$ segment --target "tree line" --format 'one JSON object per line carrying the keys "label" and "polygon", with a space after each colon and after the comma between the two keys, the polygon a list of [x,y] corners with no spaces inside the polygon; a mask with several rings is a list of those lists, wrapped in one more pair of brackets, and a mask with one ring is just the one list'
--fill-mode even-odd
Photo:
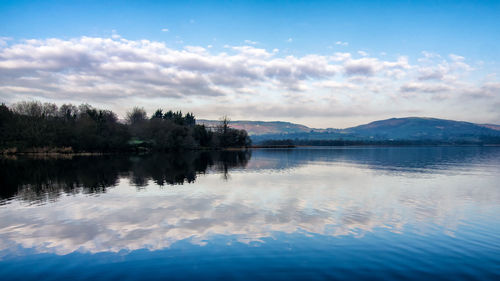
{"label": "tree line", "polygon": [[251,142],[247,132],[229,127],[227,117],[222,118],[220,124],[212,128],[196,124],[195,116],[191,113],[184,114],[180,111],[174,112],[170,110],[165,112],[160,108],[149,117],[143,108],[135,107],[127,113],[125,121],[119,120],[117,115],[109,110],[99,109],[87,104],[77,106],[70,104],[64,104],[59,107],[55,104],[32,101],[28,102],[24,101],[8,106],[4,104],[0,104],[0,147],[1,151],[44,152],[101,152],[124,151],[163,151],[184,150],[208,148],[213,149],[235,147],[248,147]]}

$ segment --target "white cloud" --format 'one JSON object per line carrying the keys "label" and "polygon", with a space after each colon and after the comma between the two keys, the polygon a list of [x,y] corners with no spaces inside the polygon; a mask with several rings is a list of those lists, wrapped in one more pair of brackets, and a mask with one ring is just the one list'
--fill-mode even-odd
{"label": "white cloud", "polygon": [[334,44],[338,45],[343,46],[347,46],[350,44],[347,42],[338,41]]}
{"label": "white cloud", "polygon": [[162,28],[161,31],[164,32],[169,32],[169,29],[167,28]]}
{"label": "white cloud", "polygon": [[232,49],[237,51],[244,55],[252,57],[259,57],[268,58],[272,56],[272,54],[268,52],[267,51],[267,50],[259,48],[256,48],[252,46],[238,46],[234,47],[231,47]]}
{"label": "white cloud", "polygon": [[315,86],[319,87],[328,88],[336,90],[352,90],[357,88],[359,87],[355,84],[350,82],[342,82],[331,80],[329,81],[323,81],[314,83]]}
{"label": "white cloud", "polygon": [[418,92],[435,93],[439,93],[446,92],[451,90],[451,87],[448,86],[443,84],[429,84],[412,82],[410,83],[404,84],[401,88],[402,93],[403,92]]}
{"label": "white cloud", "polygon": [[[494,86],[499,78],[490,75],[488,79],[479,79],[489,73],[482,74],[475,68],[466,63],[467,59],[456,54],[443,57],[438,54],[424,52],[421,58],[414,58],[415,64],[410,64],[409,57],[401,56],[391,60],[388,55],[382,58],[363,53],[361,58],[354,58],[351,52],[338,52],[331,55],[308,54],[301,56],[289,55],[276,49],[258,48],[249,44],[242,46],[225,46],[224,51],[218,52],[210,45],[206,47],[195,46],[171,47],[162,42],[146,40],[130,40],[120,37],[110,38],[83,37],[66,40],[56,39],[14,41],[6,39],[0,47],[0,99],[5,102],[14,102],[33,98],[63,102],[70,101],[108,104],[121,115],[126,110],[119,105],[135,102],[152,108],[163,102],[170,105],[205,114],[209,117],[218,118],[218,105],[223,104],[228,108],[240,108],[250,104],[255,108],[272,103],[286,107],[293,101],[303,101],[296,106],[308,107],[297,111],[304,119],[324,102],[323,97],[335,97],[335,106],[344,113],[363,114],[353,109],[362,107],[380,116],[385,109],[387,113],[395,101],[408,105],[398,107],[402,110],[412,107],[422,107],[427,116],[432,116],[436,106],[429,101],[419,98],[418,93],[439,94],[441,98],[449,101],[449,112],[453,114],[470,114],[454,104],[464,97],[483,97],[485,107],[500,102],[500,96]],[[243,111],[232,111],[233,118],[258,119],[271,118],[289,120],[291,114],[284,110],[277,111],[281,117],[269,111]],[[338,117],[331,113],[331,118],[319,122],[335,122]],[[493,115],[487,115],[485,122],[495,122]],[[478,116],[470,111],[471,118]]]}
{"label": "white cloud", "polygon": [[368,56],[368,53],[364,51],[358,51],[358,54],[364,57]]}
{"label": "white cloud", "polygon": [[462,56],[461,56],[454,54],[450,54],[449,56],[452,60],[456,62],[459,61],[463,61],[466,59]]}
{"label": "white cloud", "polygon": [[411,68],[406,57],[399,57],[397,61],[382,61],[377,58],[364,57],[360,59],[353,59],[349,56],[348,60],[345,60],[344,67],[345,73],[350,76],[352,75],[371,76],[378,74],[393,76],[394,70],[398,70],[400,71],[407,70]]}
{"label": "white cloud", "polygon": [[287,41],[289,43],[293,42],[293,38],[288,38]]}
{"label": "white cloud", "polygon": [[465,57],[452,54],[449,55],[449,60],[445,59],[441,56],[436,54],[423,52],[424,58],[419,59],[420,65],[417,66],[418,78],[419,81],[431,80],[451,82],[456,80],[460,78],[467,78],[463,76],[466,73],[474,70],[475,69],[465,62],[466,61]]}
{"label": "white cloud", "polygon": [[377,59],[373,58],[362,58],[364,59],[351,60],[345,63],[345,73],[348,75],[365,75],[369,76],[373,75],[379,66],[378,61]]}
{"label": "white cloud", "polygon": [[194,53],[201,53],[201,54],[206,52],[206,49],[202,47],[198,46],[185,46],[184,49],[189,52]]}
{"label": "white cloud", "polygon": [[8,41],[12,40],[12,38],[8,37],[1,37],[0,35],[0,47],[5,46],[6,46]]}
{"label": "white cloud", "polygon": [[444,67],[439,65],[436,67],[423,67],[418,70],[419,74],[418,80],[442,80],[447,73],[449,71]]}

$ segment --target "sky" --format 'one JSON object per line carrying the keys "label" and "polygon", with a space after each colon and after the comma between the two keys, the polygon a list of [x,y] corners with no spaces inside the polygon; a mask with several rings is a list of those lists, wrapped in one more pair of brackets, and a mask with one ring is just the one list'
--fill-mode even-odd
{"label": "sky", "polygon": [[317,128],[341,128],[393,117],[422,116],[486,123],[500,124],[500,1],[132,1],[0,1],[0,101],[10,105],[19,101],[34,100],[57,103],[88,103],[99,108],[113,109],[121,118],[134,106],[144,107],[150,115],[158,108],[193,112],[199,119],[218,119],[225,114],[233,120],[289,121]]}

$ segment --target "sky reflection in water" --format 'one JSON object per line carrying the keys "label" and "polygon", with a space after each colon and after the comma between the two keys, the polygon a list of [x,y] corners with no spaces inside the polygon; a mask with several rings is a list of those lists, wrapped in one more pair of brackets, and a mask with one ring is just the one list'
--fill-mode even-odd
{"label": "sky reflection in water", "polygon": [[[70,159],[2,159],[0,221],[0,267],[12,273],[14,260],[25,262],[42,253],[50,255],[52,263],[60,257],[78,256],[81,264],[89,254],[109,255],[116,253],[129,259],[153,260],[158,255],[182,256],[188,259],[181,265],[189,265],[189,258],[225,257],[232,261],[233,271],[219,265],[219,273],[238,278],[235,274],[251,267],[236,268],[238,258],[247,257],[252,265],[259,259],[260,269],[268,262],[288,270],[309,263],[307,268],[324,273],[354,272],[357,262],[371,273],[389,266],[395,272],[405,271],[434,272],[454,268],[458,264],[467,264],[471,272],[465,270],[458,277],[488,278],[499,274],[500,226],[497,216],[500,210],[500,147],[428,147],[424,148],[376,148],[261,150],[246,152],[206,152],[183,155],[78,157]],[[420,262],[402,263],[399,259],[413,259]],[[439,263],[431,260],[439,255]],[[206,268],[199,273],[209,274]],[[338,270],[328,271],[334,265]],[[271,257],[281,257],[279,262]]]}

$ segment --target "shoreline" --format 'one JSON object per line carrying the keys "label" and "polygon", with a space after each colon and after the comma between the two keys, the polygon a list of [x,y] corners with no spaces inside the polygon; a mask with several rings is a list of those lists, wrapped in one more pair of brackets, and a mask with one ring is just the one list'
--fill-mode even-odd
{"label": "shoreline", "polygon": [[48,151],[33,150],[29,151],[17,151],[8,150],[0,151],[0,156],[4,157],[15,156],[46,156],[51,157],[66,156],[70,157],[79,156],[99,156],[108,155],[131,154],[143,154],[166,153],[180,153],[189,152],[212,151],[238,151],[254,149],[284,149],[307,148],[345,148],[368,147],[500,147],[500,144],[346,144],[344,145],[257,145],[246,147],[211,148],[203,148],[172,151],[118,151],[96,152],[81,152],[59,151],[56,149]]}

